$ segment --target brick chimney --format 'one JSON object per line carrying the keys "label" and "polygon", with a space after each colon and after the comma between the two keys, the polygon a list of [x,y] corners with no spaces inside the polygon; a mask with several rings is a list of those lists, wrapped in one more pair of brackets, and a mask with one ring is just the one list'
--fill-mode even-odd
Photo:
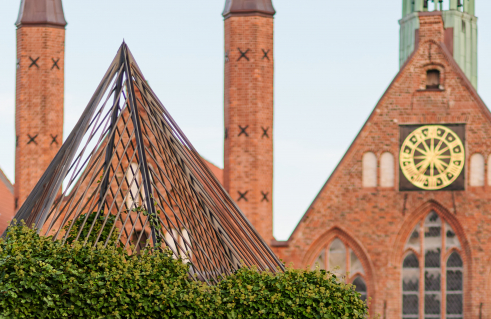
{"label": "brick chimney", "polygon": [[273,238],[273,86],[274,66],[273,31],[275,10],[270,0],[227,0],[223,14],[225,21],[225,95],[224,99],[225,117],[224,186],[259,233],[269,243]]}
{"label": "brick chimney", "polygon": [[15,198],[16,211],[21,206],[61,146],[63,139],[64,72],[65,34],[66,22],[64,16],[61,0],[22,0],[19,15],[16,23],[17,29],[16,115],[16,123]]}

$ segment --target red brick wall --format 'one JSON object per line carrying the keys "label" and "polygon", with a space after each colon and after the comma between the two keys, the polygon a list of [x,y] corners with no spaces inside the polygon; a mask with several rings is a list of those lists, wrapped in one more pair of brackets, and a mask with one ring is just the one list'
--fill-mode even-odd
{"label": "red brick wall", "polygon": [[[273,18],[260,16],[233,16],[225,19],[225,126],[226,132],[224,157],[224,186],[263,238],[268,242],[273,239],[272,228],[273,149],[273,76],[274,72],[273,49]],[[245,57],[241,57],[240,51],[247,52]],[[245,133],[241,133],[240,127],[245,128]],[[240,193],[245,194],[244,198],[240,199]],[[269,52],[266,58],[263,51]]]}
{"label": "red brick wall", "polygon": [[[286,246],[273,248],[285,262],[293,262],[296,267],[304,267],[314,261],[322,247],[335,236],[350,244],[360,259],[365,269],[369,295],[372,299],[371,312],[381,314],[383,318],[401,318],[402,308],[402,289],[401,276],[404,247],[417,222],[434,209],[455,231],[462,246],[461,254],[464,261],[464,318],[490,318],[491,312],[491,187],[486,174],[486,187],[469,187],[469,157],[475,153],[481,153],[487,159],[491,154],[491,118],[490,114],[452,58],[445,54],[443,22],[439,14],[428,13],[420,15],[421,25],[419,47],[395,79],[372,113],[367,122],[334,172],[295,230]],[[466,123],[466,187],[465,191],[420,191],[404,192],[398,191],[399,124],[432,124]],[[394,154],[396,167],[395,188],[362,188],[362,156],[367,151],[374,152],[378,158],[385,152]],[[431,66],[442,70],[443,91],[425,91],[426,70]]]}
{"label": "red brick wall", "polygon": [[2,234],[12,219],[14,215],[14,200],[13,187],[10,182],[4,174],[0,168],[0,235]]}
{"label": "red brick wall", "polygon": [[[16,130],[17,142],[15,168],[16,172],[15,183],[15,197],[17,201],[17,209],[20,207],[36,184],[61,146],[63,139],[64,72],[64,55],[65,29],[47,26],[22,26],[17,31],[17,58],[18,64],[16,80]],[[29,143],[31,137],[37,136],[34,142]],[[32,60],[38,59],[35,66]],[[53,65],[58,59],[57,66]],[[56,135],[56,142],[52,141]]]}

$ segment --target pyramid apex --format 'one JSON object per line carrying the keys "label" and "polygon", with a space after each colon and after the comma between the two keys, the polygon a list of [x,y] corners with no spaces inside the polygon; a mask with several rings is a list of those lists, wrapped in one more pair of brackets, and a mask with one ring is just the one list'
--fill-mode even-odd
{"label": "pyramid apex", "polygon": [[233,15],[252,15],[273,16],[276,12],[274,8],[271,0],[226,0],[225,8],[222,15],[227,18]]}
{"label": "pyramid apex", "polygon": [[20,8],[18,18],[15,24],[18,28],[24,25],[49,25],[65,27],[67,23],[64,16],[62,0],[21,0]]}

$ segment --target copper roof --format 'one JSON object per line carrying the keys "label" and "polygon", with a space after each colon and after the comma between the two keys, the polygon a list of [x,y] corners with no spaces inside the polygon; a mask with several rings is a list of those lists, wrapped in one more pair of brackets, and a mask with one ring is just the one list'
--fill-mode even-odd
{"label": "copper roof", "polygon": [[226,0],[225,8],[223,14],[224,17],[228,17],[235,14],[242,15],[249,15],[253,14],[268,15],[272,16],[275,14],[275,10],[272,4],[272,0]]}
{"label": "copper roof", "polygon": [[20,10],[18,18],[16,22],[16,26],[20,27],[22,25],[32,25],[45,24],[64,27],[67,23],[64,16],[63,8],[62,4],[62,0],[21,0]]}

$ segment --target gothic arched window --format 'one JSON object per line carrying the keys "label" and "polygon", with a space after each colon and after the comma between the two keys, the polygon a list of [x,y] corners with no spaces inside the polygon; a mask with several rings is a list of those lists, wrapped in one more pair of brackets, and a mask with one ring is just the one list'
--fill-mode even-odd
{"label": "gothic arched window", "polygon": [[324,247],[320,251],[311,268],[315,270],[317,266],[321,269],[327,269],[336,275],[336,277],[343,281],[356,285],[355,290],[361,294],[361,299],[365,301],[367,298],[368,291],[366,281],[364,268],[360,260],[349,244],[336,237]]}
{"label": "gothic arched window", "polygon": [[362,164],[362,181],[363,187],[376,187],[377,185],[377,158],[375,154],[371,152],[368,152],[363,155]]}
{"label": "gothic arched window", "polygon": [[416,225],[407,242],[405,256],[402,267],[402,284],[403,296],[402,319],[440,319],[444,318],[463,319],[463,283],[464,278],[463,271],[463,264],[460,253],[461,245],[454,231],[448,223],[441,219],[437,213],[432,211]]}

